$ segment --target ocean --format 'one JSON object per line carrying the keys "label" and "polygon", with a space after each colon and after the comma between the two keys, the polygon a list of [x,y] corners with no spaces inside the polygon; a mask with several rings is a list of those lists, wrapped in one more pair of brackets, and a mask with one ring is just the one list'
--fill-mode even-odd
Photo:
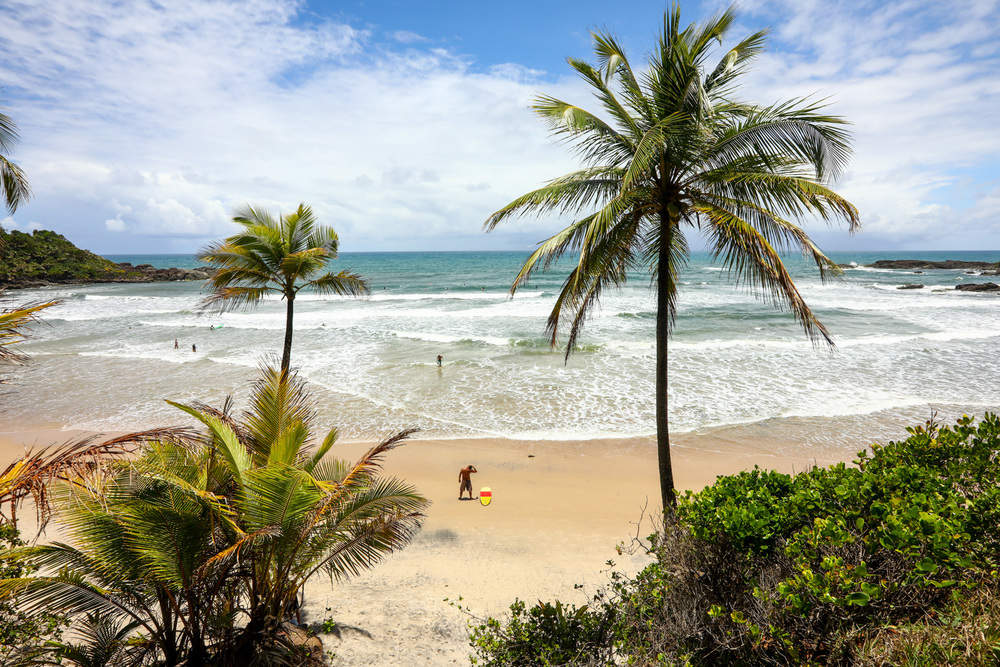
{"label": "ocean", "polygon": [[[348,439],[370,438],[406,427],[419,427],[427,438],[494,436],[552,440],[652,434],[654,427],[654,301],[647,276],[638,275],[620,292],[609,293],[586,326],[577,349],[565,364],[562,349],[550,349],[544,325],[569,265],[564,262],[509,298],[508,289],[526,252],[405,252],[401,253],[344,253],[332,266],[356,271],[370,280],[372,296],[360,300],[302,294],[296,302],[293,362],[314,391],[322,423],[337,426]],[[670,347],[670,417],[675,432],[788,418],[855,417],[874,414],[897,425],[901,419],[922,420],[932,412],[980,411],[1000,405],[1000,295],[955,292],[955,284],[991,280],[955,270],[901,271],[862,268],[876,259],[908,258],[1000,261],[1000,252],[897,252],[889,253],[833,253],[834,261],[859,265],[825,285],[802,257],[785,258],[804,297],[837,339],[836,350],[811,345],[789,313],[777,311],[728,279],[727,273],[707,255],[696,255],[682,274],[676,328]],[[3,395],[0,411],[5,422],[105,430],[140,429],[185,421],[163,399],[219,403],[228,393],[244,400],[256,366],[281,350],[284,304],[274,299],[247,313],[198,314],[201,282],[55,286],[12,293],[14,300],[60,299],[22,349],[34,357]],[[113,260],[161,267],[198,265],[190,255],[111,256]],[[921,290],[897,290],[903,283],[922,283]]]}

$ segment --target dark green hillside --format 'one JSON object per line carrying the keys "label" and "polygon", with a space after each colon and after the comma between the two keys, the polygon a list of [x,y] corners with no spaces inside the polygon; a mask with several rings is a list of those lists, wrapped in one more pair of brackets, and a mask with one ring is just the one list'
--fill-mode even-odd
{"label": "dark green hillside", "polygon": [[86,281],[109,278],[124,272],[118,265],[91,252],[78,248],[60,234],[45,230],[36,230],[30,234],[17,231],[7,231],[0,229],[0,284],[11,285],[22,285],[40,282]]}

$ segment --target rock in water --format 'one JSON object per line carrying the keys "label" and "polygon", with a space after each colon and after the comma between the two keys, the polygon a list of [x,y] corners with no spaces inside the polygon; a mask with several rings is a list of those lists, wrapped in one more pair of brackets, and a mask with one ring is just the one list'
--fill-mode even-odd
{"label": "rock in water", "polygon": [[990,282],[988,283],[977,283],[957,285],[955,289],[959,291],[980,292],[987,292],[1000,291],[1000,285]]}
{"label": "rock in water", "polygon": [[897,287],[897,289],[902,290],[922,289],[925,286],[921,284],[905,284]]}

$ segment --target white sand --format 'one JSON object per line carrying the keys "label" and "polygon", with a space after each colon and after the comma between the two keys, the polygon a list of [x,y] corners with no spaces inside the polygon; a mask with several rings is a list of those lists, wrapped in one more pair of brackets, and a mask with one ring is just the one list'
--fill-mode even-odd
{"label": "white sand", "polygon": [[[339,635],[322,638],[338,665],[468,664],[467,617],[443,600],[459,598],[478,615],[502,613],[516,596],[529,601],[557,598],[579,604],[606,580],[606,561],[613,559],[619,568],[632,573],[645,564],[643,557],[616,554],[615,545],[636,535],[639,518],[645,516],[638,533],[643,537],[653,530],[650,517],[658,511],[659,486],[654,442],[651,438],[573,442],[530,442],[496,439],[412,441],[388,455],[386,472],[406,479],[433,502],[416,541],[369,572],[350,581],[334,583],[319,577],[307,587],[305,614],[310,623],[332,618],[343,628]],[[776,453],[789,450],[788,443],[776,447],[774,438],[753,437],[718,430],[709,434],[677,436],[674,449],[675,475],[679,488],[699,488],[719,475],[758,465],[788,471],[831,460],[817,460],[812,453],[797,457]],[[43,429],[4,431],[0,425],[0,465],[18,456],[25,446],[63,442],[84,432]],[[490,507],[458,499],[458,470],[471,462],[480,472],[472,476],[474,489],[490,485],[495,497]],[[366,449],[365,443],[338,444],[334,454],[352,460]],[[574,584],[584,584],[584,590],[574,590]]]}

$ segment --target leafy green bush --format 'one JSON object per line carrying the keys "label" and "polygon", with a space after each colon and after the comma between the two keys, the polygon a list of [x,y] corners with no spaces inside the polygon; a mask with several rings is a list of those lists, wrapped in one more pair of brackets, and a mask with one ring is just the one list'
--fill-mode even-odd
{"label": "leafy green bush", "polygon": [[557,600],[554,604],[540,601],[529,609],[519,598],[510,607],[510,616],[503,622],[494,618],[488,618],[480,625],[472,628],[469,641],[476,654],[471,658],[472,664],[493,667],[504,667],[510,665],[559,665],[583,662],[602,662],[600,658],[609,656],[608,615],[602,611],[593,612],[586,606],[564,605]]}
{"label": "leafy green bush", "polygon": [[[979,423],[966,416],[949,428],[930,423],[909,429],[909,438],[860,453],[853,466],[841,464],[790,475],[756,469],[722,478],[702,491],[685,495],[649,548],[656,560],[632,580],[619,575],[591,604],[593,623],[609,628],[605,650],[617,660],[638,663],[747,664],[830,664],[855,661],[858,648],[887,628],[905,624],[938,622],[927,613],[959,606],[978,587],[995,580],[1000,558],[1000,418],[987,413]],[[490,637],[532,639],[542,630],[530,610],[521,610],[505,624],[490,618],[472,634],[481,640],[484,627],[492,625]],[[489,644],[489,656],[501,656],[512,644]],[[526,660],[517,664],[548,664],[540,660]],[[560,637],[561,644],[572,645],[571,638]]]}

